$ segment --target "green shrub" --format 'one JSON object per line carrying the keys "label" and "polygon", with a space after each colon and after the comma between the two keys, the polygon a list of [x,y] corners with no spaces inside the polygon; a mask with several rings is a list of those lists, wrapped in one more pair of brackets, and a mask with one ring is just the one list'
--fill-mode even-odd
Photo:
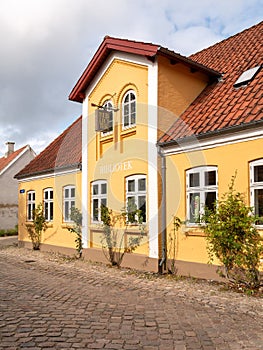
{"label": "green shrub", "polygon": [[125,240],[125,236],[127,233],[128,224],[128,220],[132,218],[128,215],[131,215],[130,211],[124,211],[120,214],[114,215],[112,210],[107,207],[102,205],[101,208],[101,216],[102,226],[103,232],[101,240],[102,248],[104,254],[107,260],[114,266],[120,267],[123,260],[125,254],[134,252],[139,245],[143,237],[144,229],[143,218],[140,210],[134,209],[132,213],[133,214],[132,219],[137,218],[136,224],[137,224],[140,232],[135,236],[131,236],[126,243]]}
{"label": "green shrub", "polygon": [[45,217],[43,212],[43,208],[41,202],[33,211],[33,220],[32,224],[28,224],[26,225],[29,236],[32,242],[33,248],[33,250],[39,250],[41,245],[42,233],[46,230],[46,226]]}
{"label": "green shrub", "polygon": [[233,176],[229,187],[229,191],[223,195],[222,200],[218,201],[213,211],[206,210],[205,214],[202,218],[203,226],[208,244],[208,250],[210,262],[212,262],[215,255],[223,265],[225,269],[223,276],[236,285],[242,285],[248,288],[258,288],[260,285],[260,275],[259,270],[260,260],[263,250],[262,239],[255,226],[256,218],[253,213],[253,208],[246,206],[245,202],[244,195],[235,191],[234,186],[235,176]]}
{"label": "green shrub", "polygon": [[79,209],[74,207],[71,209],[71,213],[70,217],[73,222],[73,225],[68,227],[67,230],[75,234],[76,234],[75,242],[76,246],[76,250],[78,254],[78,257],[81,258],[82,254],[83,245],[82,242],[82,215]]}

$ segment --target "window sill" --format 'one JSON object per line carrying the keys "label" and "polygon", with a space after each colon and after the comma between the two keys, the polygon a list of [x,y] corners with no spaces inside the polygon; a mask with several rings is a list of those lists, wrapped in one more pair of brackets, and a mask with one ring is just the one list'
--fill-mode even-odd
{"label": "window sill", "polygon": [[121,133],[121,137],[123,138],[131,136],[136,134],[136,125],[134,126],[127,127],[123,129],[122,129]]}
{"label": "window sill", "polygon": [[201,229],[200,231],[200,227],[189,226],[187,227],[182,231],[184,232],[185,236],[196,237],[206,237],[206,235]]}
{"label": "window sill", "polygon": [[100,142],[105,143],[113,141],[113,132],[109,132],[109,133],[102,134],[101,132],[100,138]]}
{"label": "window sill", "polygon": [[74,223],[72,222],[63,222],[61,225],[62,228],[71,228],[72,227]]}

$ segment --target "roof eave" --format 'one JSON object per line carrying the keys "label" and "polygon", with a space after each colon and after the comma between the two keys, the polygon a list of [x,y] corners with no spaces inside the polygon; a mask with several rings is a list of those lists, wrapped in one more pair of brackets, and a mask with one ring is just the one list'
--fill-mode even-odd
{"label": "roof eave", "polygon": [[150,58],[155,56],[159,47],[158,45],[142,43],[137,43],[132,41],[107,37],[105,37],[95,54],[81,76],[72,90],[69,96],[69,100],[77,102],[82,102],[85,97],[85,91],[92,79],[100,68],[102,64],[112,51],[126,52],[129,53],[136,54]]}
{"label": "roof eave", "polygon": [[257,121],[253,121],[249,123],[245,123],[238,125],[228,127],[212,131],[201,134],[194,134],[183,138],[179,138],[172,140],[161,142],[157,141],[157,145],[162,148],[168,147],[176,145],[180,145],[189,143],[193,141],[193,139],[200,140],[204,140],[215,136],[226,135],[230,134],[234,132],[238,132],[246,130],[247,131],[253,129],[253,128],[263,126],[263,119],[261,119]]}
{"label": "roof eave", "polygon": [[19,173],[13,177],[19,180],[20,180],[37,176],[44,175],[54,174],[59,171],[63,171],[75,169],[76,170],[81,170],[82,168],[82,164],[83,163],[79,162],[77,163],[76,163],[59,167],[47,169],[45,169],[38,171],[28,173],[19,175]]}
{"label": "roof eave", "polygon": [[159,54],[168,58],[174,61],[174,63],[182,63],[193,69],[193,71],[200,71],[208,75],[217,79],[221,77],[222,73],[212,69],[197,62],[191,59],[174,52],[162,47],[160,47],[158,51]]}

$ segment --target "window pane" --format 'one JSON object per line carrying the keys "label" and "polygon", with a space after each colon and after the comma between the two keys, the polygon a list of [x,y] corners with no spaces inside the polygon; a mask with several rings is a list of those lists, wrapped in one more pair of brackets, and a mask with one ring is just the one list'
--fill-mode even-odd
{"label": "window pane", "polygon": [[190,193],[189,197],[190,203],[189,207],[190,209],[190,217],[189,219],[191,223],[194,223],[199,222],[200,210],[200,193]]}
{"label": "window pane", "polygon": [[47,199],[49,198],[48,193],[48,191],[45,191],[44,194],[44,198]]}
{"label": "window pane", "polygon": [[136,122],[136,113],[132,113],[131,116],[131,124],[135,124]]}
{"label": "window pane", "polygon": [[204,173],[205,177],[205,186],[212,186],[216,185],[216,171],[208,171]]}
{"label": "window pane", "polygon": [[216,192],[206,192],[205,195],[205,207],[209,209],[209,210],[213,210],[215,209],[216,199]]}
{"label": "window pane", "polygon": [[53,190],[50,190],[49,194],[50,192],[50,199],[53,199]]}
{"label": "window pane", "polygon": [[65,189],[65,198],[68,198],[69,196],[69,189]]}
{"label": "window pane", "polygon": [[129,105],[125,105],[124,108],[124,114],[126,117],[129,113]]}
{"label": "window pane", "polygon": [[141,217],[142,215],[143,222],[146,222],[146,197],[144,196],[139,196],[138,199],[138,204],[140,212]]}
{"label": "window pane", "polygon": [[65,203],[65,220],[68,221],[69,219],[69,203],[67,200]]}
{"label": "window pane", "polygon": [[31,193],[28,193],[28,200],[31,201]]}
{"label": "window pane", "polygon": [[136,220],[135,215],[136,217],[136,213],[137,207],[135,203],[135,197],[128,197],[127,200],[127,204],[128,220],[130,222],[135,222]]}
{"label": "window pane", "polygon": [[106,207],[107,205],[107,199],[106,198],[102,198],[101,201],[101,206],[102,206]]}
{"label": "window pane", "polygon": [[128,180],[128,192],[134,192],[135,190],[135,180]]}
{"label": "window pane", "polygon": [[125,116],[124,119],[124,126],[128,126],[129,124],[129,120],[128,116]]}
{"label": "window pane", "polygon": [[98,199],[93,199],[93,219],[94,221],[98,221],[98,209],[99,203]]}
{"label": "window pane", "polygon": [[32,200],[35,201],[35,192],[33,192],[32,195]]}
{"label": "window pane", "polygon": [[101,194],[106,194],[107,192],[107,184],[105,183],[106,184],[101,184]]}
{"label": "window pane", "polygon": [[31,220],[32,216],[31,218],[31,204],[28,204],[27,209],[28,216],[28,220]]}
{"label": "window pane", "polygon": [[263,218],[263,189],[255,189],[255,201],[254,205],[255,209],[255,215],[256,215]]}
{"label": "window pane", "polygon": [[45,201],[44,205],[45,219],[48,220],[48,203],[46,202]]}
{"label": "window pane", "polygon": [[98,185],[93,185],[93,195],[97,195],[98,193]]}
{"label": "window pane", "polygon": [[53,202],[50,202],[50,220],[53,220]]}
{"label": "window pane", "polygon": [[75,198],[75,188],[71,188],[71,198]]}
{"label": "window pane", "polygon": [[263,165],[259,165],[261,166],[255,166],[254,169],[254,182],[262,182],[263,180]]}
{"label": "window pane", "polygon": [[196,187],[200,186],[200,174],[198,173],[190,173],[189,177],[190,179],[190,187]]}
{"label": "window pane", "polygon": [[141,191],[145,191],[146,189],[146,179],[139,179],[138,182],[138,190]]}
{"label": "window pane", "polygon": [[128,94],[130,95],[130,101],[134,101],[135,99],[135,95],[132,93]]}

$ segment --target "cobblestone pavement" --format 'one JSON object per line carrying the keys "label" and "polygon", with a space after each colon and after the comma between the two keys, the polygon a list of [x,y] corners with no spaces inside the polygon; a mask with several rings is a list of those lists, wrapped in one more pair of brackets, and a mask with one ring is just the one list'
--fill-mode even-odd
{"label": "cobblestone pavement", "polygon": [[156,277],[149,274],[141,274],[123,269],[119,270],[101,265],[69,259],[56,254],[38,252],[14,247],[0,249],[0,349],[47,349],[121,349],[170,350],[196,349],[213,350],[241,349],[258,350],[263,349],[263,299],[250,297],[224,290],[221,285],[193,280],[180,280]]}

